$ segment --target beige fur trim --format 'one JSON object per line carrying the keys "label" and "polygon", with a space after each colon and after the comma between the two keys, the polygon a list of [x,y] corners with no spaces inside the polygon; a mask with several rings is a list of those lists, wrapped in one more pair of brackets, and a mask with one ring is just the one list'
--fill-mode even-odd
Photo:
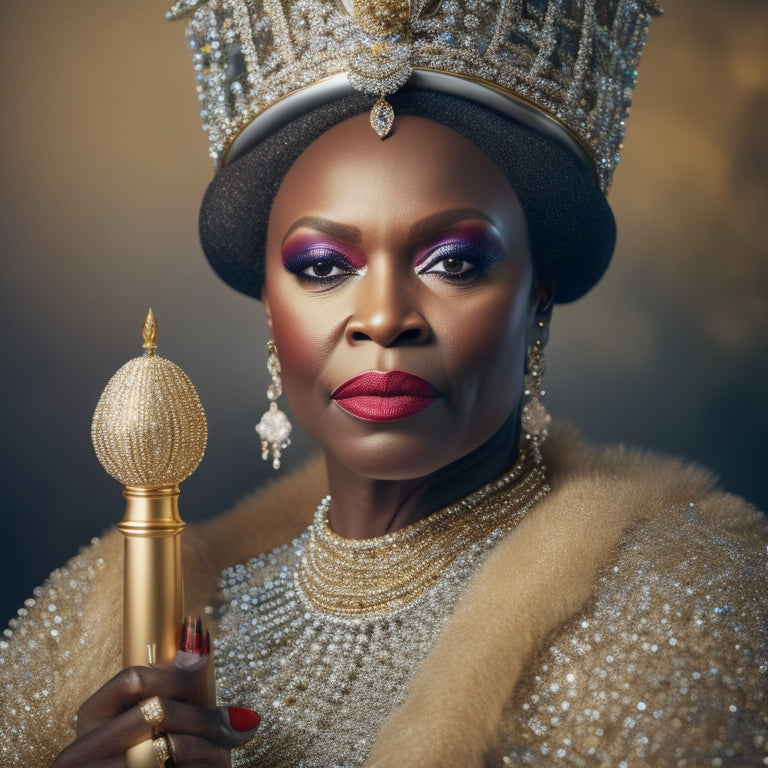
{"label": "beige fur trim", "polygon": [[575,446],[571,438],[553,445],[547,460],[552,464],[552,493],[534,508],[510,536],[498,545],[470,586],[435,647],[414,678],[408,698],[383,727],[366,767],[445,766],[480,767],[493,744],[504,705],[508,702],[525,663],[548,635],[589,600],[598,571],[610,560],[624,531],[631,525],[651,517],[674,504],[703,499],[714,483],[708,474],[677,461],[664,460],[618,449],[596,453]]}
{"label": "beige fur trim", "polygon": [[216,603],[219,576],[224,568],[246,561],[256,555],[270,550],[293,539],[310,524],[315,509],[323,496],[328,493],[324,459],[318,454],[300,468],[271,482],[268,486],[247,497],[228,512],[202,524],[188,527],[182,537],[185,591],[186,612],[201,613],[203,606]]}

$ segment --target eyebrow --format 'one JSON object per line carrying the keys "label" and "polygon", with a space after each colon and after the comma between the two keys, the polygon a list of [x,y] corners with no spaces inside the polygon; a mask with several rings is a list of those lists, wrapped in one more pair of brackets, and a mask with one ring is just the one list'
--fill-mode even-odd
{"label": "eyebrow", "polygon": [[412,226],[409,234],[412,240],[420,240],[442,230],[446,229],[454,224],[467,219],[480,219],[492,224],[494,223],[489,216],[481,210],[473,208],[458,208],[433,214],[422,219],[417,222]]}
{"label": "eyebrow", "polygon": [[358,228],[343,224],[319,217],[306,216],[299,219],[290,226],[284,236],[281,245],[284,244],[288,237],[296,230],[302,228],[308,228],[313,229],[354,244],[359,244],[362,240],[362,233]]}
{"label": "eyebrow", "polygon": [[[479,209],[471,208],[458,208],[433,214],[418,221],[411,227],[409,234],[411,239],[420,240],[466,219],[480,219],[493,224],[489,216]],[[344,224],[320,217],[305,216],[297,220],[289,227],[284,236],[281,245],[285,242],[292,233],[298,229],[303,228],[313,229],[354,244],[359,244],[362,240],[362,231],[356,227]]]}

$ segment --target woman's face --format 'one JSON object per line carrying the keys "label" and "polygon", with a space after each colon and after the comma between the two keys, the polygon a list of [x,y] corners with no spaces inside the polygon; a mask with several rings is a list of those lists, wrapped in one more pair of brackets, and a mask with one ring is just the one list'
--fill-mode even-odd
{"label": "woman's face", "polygon": [[532,325],[535,308],[532,266],[523,211],[509,182],[482,151],[458,133],[427,119],[399,116],[393,134],[383,142],[371,129],[365,114],[340,123],[309,146],[287,174],[276,197],[269,221],[264,306],[281,363],[283,386],[295,418],[335,461],[363,476],[380,479],[410,479],[425,476],[465,456],[486,442],[516,413],[522,389],[526,337]]}

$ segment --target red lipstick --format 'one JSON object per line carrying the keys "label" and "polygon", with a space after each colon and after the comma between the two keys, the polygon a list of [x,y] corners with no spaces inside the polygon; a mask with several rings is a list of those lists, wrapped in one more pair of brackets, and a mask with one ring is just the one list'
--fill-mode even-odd
{"label": "red lipstick", "polygon": [[387,372],[369,371],[353,377],[342,384],[332,393],[331,397],[342,408],[354,416],[368,421],[381,422],[395,421],[411,417],[425,410],[443,395],[439,389],[424,379],[404,371],[395,370]]}

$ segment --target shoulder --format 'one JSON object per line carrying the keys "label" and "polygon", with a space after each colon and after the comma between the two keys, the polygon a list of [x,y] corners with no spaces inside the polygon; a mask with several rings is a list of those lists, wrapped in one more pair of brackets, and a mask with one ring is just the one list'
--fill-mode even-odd
{"label": "shoulder", "polygon": [[[630,627],[629,639],[646,627],[664,630],[663,645],[672,649],[677,665],[689,654],[701,659],[729,657],[728,666],[739,668],[738,658],[750,647],[768,662],[768,518],[746,501],[719,489],[710,473],[681,460],[617,447],[595,451],[576,448],[570,455],[570,470],[554,476],[566,498],[587,492],[599,514],[591,520],[598,525],[623,515],[625,523],[614,547],[597,572],[590,599],[584,607],[606,618],[613,612],[618,626]],[[602,536],[599,530],[582,532],[584,536]],[[726,634],[734,643],[723,642]]]}
{"label": "shoulder", "polygon": [[221,573],[227,568],[246,562],[253,557],[290,542],[310,524],[317,505],[328,492],[324,461],[321,455],[316,455],[299,468],[285,474],[243,499],[228,511],[204,523],[188,526],[182,537],[184,568],[185,594],[188,610],[200,612],[205,605],[214,600]]}
{"label": "shoulder", "polygon": [[[516,759],[537,753],[543,741],[556,744],[569,754],[574,750],[606,760],[625,758],[630,754],[651,762],[672,755],[691,764],[731,757],[718,764],[739,766],[764,757],[761,745],[768,734],[766,695],[768,683],[768,521],[746,501],[718,490],[709,474],[684,462],[620,448],[578,453],[578,447],[567,472],[554,476],[566,498],[590,497],[601,512],[593,523],[624,515],[627,524],[597,571],[589,598],[543,642],[520,681],[508,712],[509,754]],[[584,530],[580,535],[602,537],[601,530]]]}
{"label": "shoulder", "polygon": [[754,601],[755,616],[765,611],[765,591],[754,596],[754,588],[761,586],[765,590],[768,584],[768,519],[741,499],[715,491],[699,501],[671,505],[649,519],[631,526],[622,537],[611,572],[600,579],[602,584],[614,583],[614,589],[621,589],[626,583],[643,584],[656,583],[661,592],[683,596],[687,603],[702,602],[712,607],[729,603],[728,597],[735,599],[738,604],[745,604],[760,596],[764,599]]}
{"label": "shoulder", "polygon": [[94,539],[89,547],[51,574],[44,584],[36,589],[9,625],[0,641],[0,722],[0,763],[5,766],[49,765],[58,753],[74,736],[74,715],[81,702],[96,688],[119,670],[121,653],[122,551],[120,537],[113,531],[100,540]]}
{"label": "shoulder", "polygon": [[[714,475],[707,470],[683,459],[625,447],[621,445],[597,448],[583,445],[573,433],[566,430],[554,436],[545,455],[554,497],[567,503],[574,516],[579,517],[583,506],[595,511],[592,521],[620,519],[624,533],[619,542],[631,535],[641,536],[644,529],[651,538],[665,534],[673,538],[685,536],[704,538],[709,546],[732,546],[765,552],[765,545],[768,541],[768,522],[767,517],[745,500],[719,489]],[[665,552],[660,543],[647,554],[659,557]]]}

